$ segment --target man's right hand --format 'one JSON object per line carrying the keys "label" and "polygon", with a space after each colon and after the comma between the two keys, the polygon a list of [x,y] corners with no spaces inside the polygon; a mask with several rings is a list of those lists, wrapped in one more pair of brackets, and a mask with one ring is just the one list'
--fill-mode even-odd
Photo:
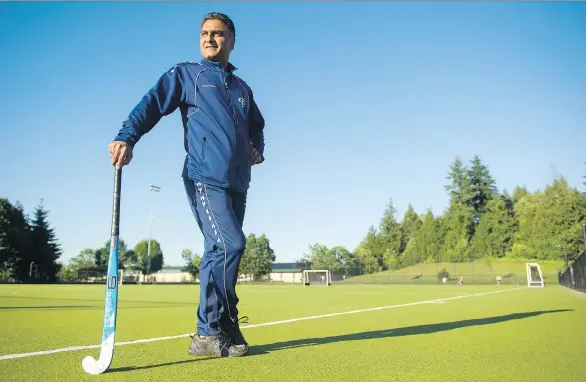
{"label": "man's right hand", "polygon": [[132,159],[133,155],[132,149],[126,142],[120,141],[114,141],[109,144],[109,150],[111,157],[111,162],[113,166],[114,164],[118,170],[123,166],[129,164]]}

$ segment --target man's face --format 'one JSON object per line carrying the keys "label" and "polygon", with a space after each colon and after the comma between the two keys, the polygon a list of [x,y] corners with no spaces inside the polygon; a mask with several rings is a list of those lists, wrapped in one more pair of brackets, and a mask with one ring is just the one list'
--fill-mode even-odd
{"label": "man's face", "polygon": [[200,49],[203,57],[208,60],[213,61],[221,61],[228,62],[229,56],[234,46],[234,40],[230,30],[226,27],[222,21],[218,20],[207,20],[202,26],[200,32]]}

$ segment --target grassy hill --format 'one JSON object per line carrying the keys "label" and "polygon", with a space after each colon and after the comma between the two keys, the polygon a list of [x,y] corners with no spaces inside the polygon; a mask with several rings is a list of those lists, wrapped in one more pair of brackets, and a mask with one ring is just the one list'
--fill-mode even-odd
{"label": "grassy hill", "polygon": [[435,284],[440,282],[437,276],[439,271],[445,268],[448,273],[449,283],[455,283],[459,275],[463,276],[465,284],[496,284],[496,277],[500,275],[503,279],[502,284],[518,284],[526,285],[527,281],[525,263],[530,262],[537,262],[540,266],[546,283],[553,284],[558,284],[558,269],[562,263],[553,261],[539,260],[504,259],[493,259],[491,267],[486,260],[482,259],[473,262],[465,263],[436,263],[420,264],[394,271],[386,271],[365,275],[347,278],[344,283],[368,284],[385,283],[410,284]]}

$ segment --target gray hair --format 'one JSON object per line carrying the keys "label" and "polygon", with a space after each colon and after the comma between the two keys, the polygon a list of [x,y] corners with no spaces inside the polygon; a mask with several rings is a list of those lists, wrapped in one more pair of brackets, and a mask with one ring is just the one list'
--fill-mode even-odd
{"label": "gray hair", "polygon": [[207,14],[203,17],[203,19],[200,28],[201,28],[206,21],[211,20],[219,20],[223,22],[231,32],[234,40],[235,41],[236,36],[234,23],[233,22],[230,18],[230,17],[225,14],[217,12],[212,12]]}

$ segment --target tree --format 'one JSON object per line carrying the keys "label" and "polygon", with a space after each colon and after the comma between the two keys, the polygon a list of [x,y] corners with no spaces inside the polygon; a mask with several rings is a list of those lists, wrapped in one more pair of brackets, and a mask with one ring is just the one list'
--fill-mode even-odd
{"label": "tree", "polygon": [[465,261],[468,256],[469,230],[470,223],[472,220],[473,213],[470,207],[466,205],[453,203],[445,213],[443,219],[443,224],[444,234],[443,241],[440,252],[442,261],[453,262],[460,262]]}
{"label": "tree", "polygon": [[401,258],[401,265],[404,267],[411,266],[419,263],[423,261],[422,253],[418,251],[417,244],[418,238],[414,237],[409,240]]}
{"label": "tree", "polygon": [[401,224],[398,223],[396,216],[396,209],[392,200],[390,199],[379,224],[379,241],[382,251],[382,255],[379,259],[379,263],[382,267],[390,269],[397,269],[401,263],[400,254],[401,256],[403,234]]}
{"label": "tree", "polygon": [[486,212],[481,219],[471,244],[474,254],[474,258],[488,257],[489,261],[495,257],[500,258],[505,256],[512,246],[517,227],[517,223],[511,211],[510,211],[502,198],[494,198],[487,203]]}
{"label": "tree", "polygon": [[30,264],[29,260],[32,255],[32,251],[30,243],[30,228],[22,206],[19,202],[13,205],[6,198],[0,198],[0,278],[14,277],[21,281],[29,281],[28,273],[23,272],[25,264]]}
{"label": "tree", "polygon": [[530,194],[526,187],[524,186],[516,186],[513,191],[512,200],[513,198],[514,205],[515,205],[524,197]]}
{"label": "tree", "polygon": [[150,259],[148,256],[148,240],[142,240],[137,243],[134,249],[134,253],[135,253],[137,257],[139,267],[140,266],[143,275],[147,275],[158,271],[162,269],[164,262],[163,252],[162,251],[159,242],[151,238],[151,246]]}
{"label": "tree", "polygon": [[339,271],[342,275],[351,276],[359,274],[359,262],[355,254],[354,254],[344,247],[342,246],[337,246],[330,249],[333,253],[337,260],[341,266]]}
{"label": "tree", "polygon": [[431,210],[428,209],[425,214],[420,228],[415,237],[415,251],[419,254],[422,260],[432,260],[439,264],[440,261],[440,250],[441,244],[439,230],[439,221],[434,216]]}
{"label": "tree", "polygon": [[516,192],[513,198],[517,199],[515,203],[514,209],[517,225],[517,231],[514,236],[514,241],[509,256],[521,258],[528,258],[535,253],[533,246],[533,236],[534,222],[537,206],[543,194],[537,192],[533,194]]}
{"label": "tree", "polygon": [[479,223],[481,218],[486,211],[487,202],[497,195],[496,181],[492,177],[487,166],[483,164],[479,156],[475,155],[471,162],[472,167],[468,170],[469,192],[470,190],[469,198],[464,202],[473,209],[473,216],[472,221],[469,227],[469,238],[471,239],[474,234],[475,230]]}
{"label": "tree", "polygon": [[422,220],[420,216],[416,213],[410,202],[401,223],[403,236],[402,245],[404,249],[411,238],[415,238],[422,224]]}
{"label": "tree", "polygon": [[[34,261],[37,268],[34,280],[45,282],[55,282],[61,266],[57,261],[62,253],[60,246],[57,241],[54,228],[51,228],[48,219],[49,212],[44,207],[42,198],[40,202],[36,207],[33,213],[34,216],[30,225],[30,238],[32,254],[29,260]],[[29,272],[30,263],[28,263],[29,258],[22,258],[16,267],[21,280],[26,279]]]}
{"label": "tree", "polygon": [[[445,187],[449,197],[448,206],[441,215],[435,216],[428,210],[422,217],[418,216],[410,203],[400,225],[397,221],[395,208],[391,199],[386,208],[377,228],[371,225],[366,235],[353,252],[354,261],[362,273],[372,273],[386,268],[397,269],[425,261],[446,262],[461,262],[485,258],[489,264],[494,257],[507,257],[539,260],[544,259],[562,262],[567,252],[570,262],[583,252],[584,240],[581,229],[586,222],[586,194],[570,187],[564,177],[558,177],[542,191],[531,192],[524,186],[516,186],[511,196],[505,189],[500,194],[495,180],[479,156],[475,155],[467,167],[460,157],[456,157],[447,175],[449,182]],[[316,246],[314,257],[319,264],[334,264],[338,259],[324,247]]]}
{"label": "tree", "polygon": [[309,253],[304,253],[303,257],[303,261],[306,262],[311,263],[311,269],[325,270],[329,270],[332,272],[338,272],[341,267],[341,265],[333,252],[327,246],[317,243],[315,243],[309,247]]}
{"label": "tree", "polygon": [[583,196],[577,189],[570,189],[566,179],[561,176],[551,184],[547,186],[536,204],[532,227],[532,236],[529,242],[530,248],[534,250],[536,258],[543,259],[562,260],[566,251],[572,262],[583,250],[583,240],[581,236],[581,227],[586,218],[586,204]]}
{"label": "tree", "polygon": [[201,256],[187,248],[183,249],[181,256],[186,263],[186,267],[188,272],[192,275],[195,281],[199,275],[199,271],[202,259]]}
{"label": "tree", "polygon": [[[118,247],[119,267],[122,269],[132,266],[141,266],[137,255],[133,250],[128,250],[127,246],[125,242],[122,238],[118,238]],[[107,240],[102,247],[99,248],[94,251],[94,262],[95,266],[102,268],[107,268],[109,259],[111,241]]]}
{"label": "tree", "polygon": [[384,247],[381,238],[381,236],[373,225],[371,225],[365,237],[354,250],[357,260],[360,265],[359,274],[364,273],[370,274],[379,271],[383,261]]}
{"label": "tree", "polygon": [[140,268],[140,264],[138,256],[133,249],[125,249],[125,250],[120,256],[120,265],[121,269],[131,268]]}
{"label": "tree", "polygon": [[272,265],[276,258],[275,254],[266,235],[264,234],[258,237],[257,237],[252,233],[247,236],[245,250],[241,260],[239,270],[241,275],[250,276],[255,280],[262,278],[262,277],[270,274],[272,267]]}
{"label": "tree", "polygon": [[450,182],[445,188],[449,195],[451,204],[467,204],[472,196],[471,194],[470,173],[460,157],[456,157],[450,168],[447,178]]}
{"label": "tree", "polygon": [[418,249],[416,243],[418,232],[422,224],[421,218],[419,216],[415,211],[410,202],[404,215],[401,227],[402,238],[401,243],[401,249],[400,249],[402,261],[402,266],[406,266],[415,264],[421,261],[423,254]]}
{"label": "tree", "polygon": [[95,266],[94,261],[94,255],[95,251],[91,248],[87,248],[80,251],[79,255],[74,257],[70,259],[68,264],[62,267],[59,274],[59,279],[63,281],[68,281],[70,282],[77,281],[80,277],[79,271],[83,269],[93,268]]}

